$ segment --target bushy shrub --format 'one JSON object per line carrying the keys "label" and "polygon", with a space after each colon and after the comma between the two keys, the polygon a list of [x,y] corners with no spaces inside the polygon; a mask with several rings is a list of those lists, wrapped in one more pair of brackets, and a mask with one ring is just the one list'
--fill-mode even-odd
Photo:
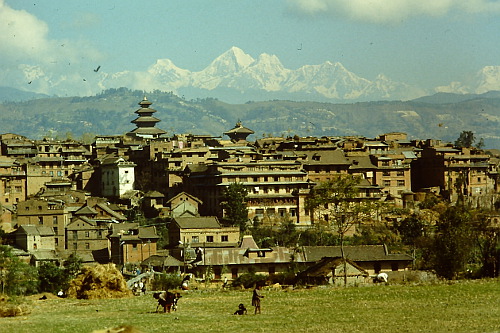
{"label": "bushy shrub", "polygon": [[232,286],[235,287],[243,286],[245,288],[252,288],[257,285],[264,285],[268,278],[266,275],[260,274],[250,273],[246,273],[239,276],[232,282]]}
{"label": "bushy shrub", "polygon": [[12,253],[12,248],[0,244],[0,291],[8,295],[28,295],[36,293],[38,290],[38,286],[39,282],[37,269],[26,263],[20,261],[19,258]]}
{"label": "bushy shrub", "polygon": [[41,292],[49,292],[54,294],[58,291],[67,289],[68,281],[68,277],[63,270],[52,262],[45,262],[40,265],[38,269],[39,281],[40,281],[39,290]]}
{"label": "bushy shrub", "polygon": [[269,277],[270,283],[274,284],[278,283],[282,285],[294,285],[296,281],[296,275],[295,273],[290,271],[291,272],[286,272],[274,274]]}
{"label": "bushy shrub", "polygon": [[19,298],[0,297],[0,317],[12,317],[26,315],[30,313],[30,310],[27,304]]}
{"label": "bushy shrub", "polygon": [[173,289],[180,288],[182,281],[182,277],[176,274],[167,274],[163,273],[161,274],[155,274],[154,278],[152,282],[152,286],[153,290],[169,290]]}

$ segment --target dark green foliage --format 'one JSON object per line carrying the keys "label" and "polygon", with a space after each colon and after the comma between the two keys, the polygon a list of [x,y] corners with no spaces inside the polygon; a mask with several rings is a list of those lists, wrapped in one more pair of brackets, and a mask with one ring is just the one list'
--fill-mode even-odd
{"label": "dark green foliage", "polygon": [[353,237],[345,240],[351,245],[373,245],[384,244],[388,246],[392,246],[400,242],[400,238],[388,225],[380,223],[375,225],[365,226],[358,228],[356,233]]}
{"label": "dark green foliage", "polygon": [[319,229],[308,229],[303,231],[299,231],[292,227],[286,225],[274,230],[272,227],[258,227],[252,229],[252,235],[257,244],[262,248],[266,248],[280,246],[294,247],[298,245],[301,246],[334,246],[339,245],[339,237],[331,232],[327,232]]}
{"label": "dark green foliage", "polygon": [[296,282],[296,275],[294,272],[290,271],[289,272],[285,272],[281,273],[273,274],[269,276],[269,282],[272,284],[280,283],[278,284],[282,285],[294,285]]}
{"label": "dark green foliage", "polygon": [[431,194],[426,194],[425,199],[419,203],[419,207],[422,209],[431,209],[440,201],[435,195]]}
{"label": "dark green foliage", "polygon": [[309,229],[301,232],[299,240],[299,245],[306,246],[335,246],[339,245],[339,239],[338,235],[333,234],[330,232],[326,232],[322,230],[314,229]]}
{"label": "dark green foliage", "polygon": [[462,131],[459,137],[454,143],[454,145],[458,148],[468,148],[472,147],[475,141],[474,133],[471,131]]}
{"label": "dark green foliage", "polygon": [[72,253],[64,263],[64,267],[61,267],[52,262],[44,262],[38,267],[39,285],[39,292],[47,292],[56,293],[60,290],[67,290],[68,287],[71,280],[81,271],[82,259]]}
{"label": "dark green foliage", "polygon": [[434,269],[438,275],[448,279],[456,278],[465,271],[467,263],[472,259],[474,241],[472,225],[471,226],[472,219],[471,214],[464,206],[454,206],[448,208],[440,217],[436,227],[436,234],[433,247],[434,253],[434,258],[433,265]]}
{"label": "dark green foliage", "polygon": [[176,274],[167,274],[164,273],[160,274],[155,274],[152,283],[152,289],[155,290],[170,290],[180,288],[182,282],[182,278],[180,275]]}
{"label": "dark green foliage", "polygon": [[69,278],[67,279],[73,279],[80,271],[82,266],[83,260],[75,254],[71,254],[65,262],[64,261],[63,270],[64,274]]}
{"label": "dark green foliage", "polygon": [[235,287],[243,286],[245,288],[253,288],[257,285],[264,285],[266,282],[268,278],[266,275],[261,274],[249,273],[244,273],[246,274],[242,274],[232,281],[232,286]]}
{"label": "dark green foliage", "polygon": [[271,247],[278,246],[292,247],[297,245],[300,238],[301,232],[297,231],[295,225],[291,222],[286,221],[282,223],[278,228],[266,227],[254,227],[252,230],[252,235],[257,243],[261,248],[267,248]]}
{"label": "dark green foliage", "polygon": [[4,242],[5,237],[6,239],[6,233],[1,227],[0,229],[0,244],[3,244]]}
{"label": "dark green foliage", "polygon": [[22,262],[12,253],[12,249],[8,246],[0,245],[0,292],[9,295],[29,295],[37,292],[38,288],[38,277],[36,268]]}
{"label": "dark green foliage", "polygon": [[413,214],[400,221],[394,223],[394,226],[401,236],[403,242],[407,245],[415,245],[418,241],[419,238],[424,236],[429,227],[427,222],[415,214]]}
{"label": "dark green foliage", "polygon": [[232,183],[224,189],[221,205],[224,211],[224,216],[223,221],[227,224],[234,226],[239,226],[241,231],[247,230],[248,215],[248,211],[247,207],[246,200],[248,193],[246,189],[243,184],[239,183]]}
{"label": "dark green foliage", "polygon": [[52,262],[44,262],[38,267],[39,285],[39,292],[45,292],[56,293],[60,290],[66,289],[67,285],[68,279],[63,269],[57,266]]}
{"label": "dark green foliage", "polygon": [[[478,98],[470,96],[453,96],[454,103],[415,102],[387,101],[340,104],[316,102],[296,102],[279,100],[256,102],[245,104],[229,104],[212,98],[184,100],[170,92],[153,91],[149,92],[120,88],[106,90],[96,96],[46,98],[23,102],[7,102],[0,104],[0,132],[21,134],[33,139],[41,139],[50,128],[54,134],[61,136],[70,130],[76,138],[90,132],[102,135],[113,135],[125,133],[135,128],[129,122],[135,118],[130,114],[138,108],[137,104],[146,94],[148,99],[154,103],[152,107],[158,111],[155,115],[162,121],[157,126],[169,132],[183,133],[206,134],[217,136],[226,131],[240,119],[246,124],[253,124],[251,128],[256,133],[253,137],[260,137],[261,133],[292,136],[296,134],[300,136],[362,135],[368,137],[374,137],[388,131],[388,126],[402,132],[408,133],[408,137],[427,138],[440,138],[444,141],[453,142],[463,129],[464,124],[468,124],[470,130],[476,133],[492,133],[485,140],[485,145],[491,148],[499,146],[499,130],[496,122],[480,116],[469,110],[484,110],[487,114],[498,115],[500,107],[500,98],[493,96]],[[438,118],[438,114],[453,114],[455,117],[446,120],[446,132],[440,125],[442,120]],[[419,117],[401,117],[400,110],[413,110]]]}
{"label": "dark green foliage", "polygon": [[488,217],[489,214],[478,214],[475,223],[475,245],[477,254],[478,268],[476,272],[472,272],[479,277],[497,277],[500,269],[500,236],[497,228],[491,227],[491,223]]}
{"label": "dark green foliage", "polygon": [[166,222],[162,222],[164,223],[155,224],[156,226],[157,234],[159,237],[157,244],[157,248],[160,249],[164,249],[168,247],[169,243],[168,229],[166,226]]}

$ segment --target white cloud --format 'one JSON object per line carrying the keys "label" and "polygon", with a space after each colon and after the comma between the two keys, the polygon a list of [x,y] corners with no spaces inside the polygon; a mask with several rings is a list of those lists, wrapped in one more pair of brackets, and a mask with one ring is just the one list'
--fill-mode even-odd
{"label": "white cloud", "polygon": [[346,17],[350,19],[374,23],[378,23],[391,24],[399,22],[410,17],[422,15],[438,17],[454,11],[471,14],[484,13],[500,13],[500,1],[496,0],[287,0],[291,9],[300,14],[307,15],[330,15],[339,17]]}
{"label": "white cloud", "polygon": [[25,59],[31,57],[35,54],[45,53],[49,45],[47,38],[48,28],[46,24],[24,10],[15,10],[6,5],[3,0],[0,0],[0,51],[3,57],[2,61],[16,59]]}
{"label": "white cloud", "polygon": [[[25,10],[17,10],[8,6],[4,0],[0,0],[0,80],[13,87],[42,93],[73,94],[84,94],[88,92],[88,87],[82,87],[82,91],[68,91],[69,87],[77,89],[84,81],[85,75],[81,71],[88,70],[103,58],[102,54],[86,41],[57,40],[49,38],[49,28],[46,23]],[[51,91],[54,84],[60,87],[61,91]],[[30,83],[29,90],[26,84]]]}

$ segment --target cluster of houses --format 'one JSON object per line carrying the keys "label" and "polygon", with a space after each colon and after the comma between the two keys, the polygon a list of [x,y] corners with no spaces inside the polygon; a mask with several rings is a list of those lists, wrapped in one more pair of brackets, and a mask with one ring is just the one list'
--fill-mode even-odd
{"label": "cluster of houses", "polygon": [[[248,190],[249,221],[272,227],[286,221],[306,230],[318,222],[305,208],[305,199],[316,184],[344,175],[360,175],[359,200],[384,201],[400,207],[411,207],[427,193],[431,192],[453,201],[462,195],[473,203],[486,206],[495,204],[498,194],[498,158],[479,149],[458,147],[435,140],[408,140],[406,133],[386,133],[374,139],[359,137],[264,137],[251,142],[247,140],[254,132],[239,122],[224,134],[227,138],[189,134],[168,136],[166,132],[156,127],[159,120],[146,96],[139,104],[134,130],[123,135],[111,136],[96,136],[92,143],[52,139],[34,140],[10,133],[0,135],[0,226],[8,235],[18,254],[33,263],[62,260],[74,253],[88,262],[112,262],[122,266],[129,264],[164,270],[175,270],[197,267],[211,267],[216,279],[233,278],[249,270],[271,274],[287,271],[292,257],[296,262],[313,265],[325,257],[336,258],[339,253],[337,247],[292,249],[278,247],[260,249],[250,235],[240,235],[240,228],[224,226],[219,222],[224,216],[221,204],[223,190],[232,183],[240,183]],[[392,254],[382,245],[347,249],[354,271],[370,274],[408,269],[412,257],[400,254]],[[157,227],[132,222],[138,213],[151,220],[168,221],[167,250],[157,247],[159,237]],[[324,263],[330,267],[335,260]]]}

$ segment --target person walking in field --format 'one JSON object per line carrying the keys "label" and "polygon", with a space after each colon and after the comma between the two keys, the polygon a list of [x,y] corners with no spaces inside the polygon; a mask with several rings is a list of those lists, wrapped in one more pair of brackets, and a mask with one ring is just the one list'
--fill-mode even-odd
{"label": "person walking in field", "polygon": [[256,307],[255,308],[255,310],[254,314],[261,314],[261,298],[264,298],[260,291],[261,286],[260,285],[256,285],[255,289],[253,290],[252,301],[252,306]]}

